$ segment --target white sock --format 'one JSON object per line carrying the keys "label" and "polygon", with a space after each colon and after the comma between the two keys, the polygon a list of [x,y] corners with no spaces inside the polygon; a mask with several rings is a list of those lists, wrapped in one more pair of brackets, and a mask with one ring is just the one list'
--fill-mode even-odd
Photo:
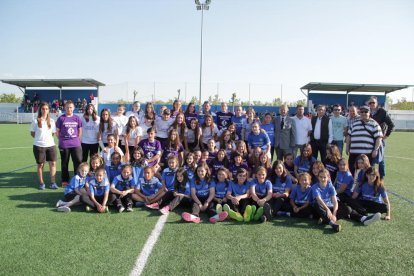
{"label": "white sock", "polygon": [[212,218],[216,219],[214,220],[219,220],[219,214],[214,215]]}
{"label": "white sock", "polygon": [[197,216],[191,214],[190,217],[192,220],[198,218]]}
{"label": "white sock", "polygon": [[363,216],[360,220],[362,222],[364,222],[367,218],[367,216]]}

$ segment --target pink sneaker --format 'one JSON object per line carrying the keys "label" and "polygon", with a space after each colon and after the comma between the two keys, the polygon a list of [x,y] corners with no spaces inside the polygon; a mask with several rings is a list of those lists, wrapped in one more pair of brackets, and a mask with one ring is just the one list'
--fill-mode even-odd
{"label": "pink sneaker", "polygon": [[223,221],[228,217],[228,213],[226,212],[222,212],[218,214],[217,214],[209,219],[209,220],[211,223],[215,223],[219,221]]}
{"label": "pink sneaker", "polygon": [[150,204],[146,204],[145,206],[148,208],[158,210],[159,208],[159,204],[157,203],[154,203]]}
{"label": "pink sneaker", "polygon": [[160,208],[160,213],[164,215],[169,213],[170,210],[170,206],[168,205],[166,206],[161,209]]}
{"label": "pink sneaker", "polygon": [[189,222],[200,223],[200,218],[191,214],[187,212],[184,212],[182,215],[182,219],[185,221]]}

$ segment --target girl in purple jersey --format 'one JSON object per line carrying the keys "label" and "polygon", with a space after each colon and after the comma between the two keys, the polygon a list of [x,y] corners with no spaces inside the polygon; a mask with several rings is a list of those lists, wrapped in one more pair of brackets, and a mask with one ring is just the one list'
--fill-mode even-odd
{"label": "girl in purple jersey", "polygon": [[139,146],[143,149],[144,153],[144,157],[148,164],[148,166],[150,166],[154,168],[155,172],[157,172],[160,168],[159,162],[161,157],[162,149],[161,143],[157,140],[155,139],[156,133],[155,128],[150,128],[147,130],[148,138],[140,141]]}
{"label": "girl in purple jersey", "polygon": [[190,102],[187,107],[186,111],[184,112],[185,120],[186,123],[188,128],[190,128],[190,124],[193,119],[197,119],[197,115],[195,105],[193,102]]}

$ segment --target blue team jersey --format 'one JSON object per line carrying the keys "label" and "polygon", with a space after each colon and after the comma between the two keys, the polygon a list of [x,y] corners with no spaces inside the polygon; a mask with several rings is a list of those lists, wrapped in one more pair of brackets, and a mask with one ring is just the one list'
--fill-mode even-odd
{"label": "blue team jersey", "polygon": [[356,188],[356,192],[359,193],[360,198],[364,200],[367,200],[379,203],[384,203],[383,199],[387,198],[388,196],[384,188],[379,188],[376,194],[374,185],[371,185],[367,183],[369,182],[365,182],[362,186],[363,187],[359,186]]}
{"label": "blue team jersey", "polygon": [[180,183],[177,188],[176,192],[186,195],[191,195],[191,186],[190,182],[185,182],[187,183]]}
{"label": "blue team jersey", "polygon": [[344,183],[348,186],[344,192],[344,193],[350,197],[352,196],[352,189],[354,180],[350,172],[346,171],[347,172],[338,171],[336,177],[335,188],[338,189]]}
{"label": "blue team jersey", "polygon": [[118,175],[113,179],[112,183],[117,190],[122,191],[128,190],[133,188],[135,187],[135,183],[133,178],[134,177],[130,176],[126,179],[123,178],[122,175]]}
{"label": "blue team jersey", "polygon": [[275,139],[275,131],[273,122],[268,124],[263,124],[262,123],[261,128],[264,129],[268,136],[272,147],[273,145],[274,147]]}
{"label": "blue team jersey", "polygon": [[167,167],[167,168],[163,170],[161,177],[162,179],[165,183],[166,187],[168,190],[169,191],[174,191],[174,184],[175,176],[177,169],[173,170]]}
{"label": "blue team jersey", "polygon": [[194,178],[194,174],[195,174],[192,168],[187,165],[184,165],[184,167],[187,173],[188,177],[188,178],[190,181]]}
{"label": "blue team jersey", "polygon": [[272,191],[272,184],[269,180],[265,180],[263,183],[259,183],[257,179],[253,179],[250,183],[251,188],[252,187],[255,187],[255,191],[256,195],[260,198],[264,198],[267,195],[268,191]]}
{"label": "blue team jersey", "polygon": [[208,164],[211,169],[212,176],[215,177],[217,174],[217,170],[222,167],[224,166],[224,162],[222,161],[217,160],[219,159],[214,159]]}
{"label": "blue team jersey", "polygon": [[150,196],[156,194],[162,186],[162,184],[157,177],[153,177],[148,181],[144,179],[146,178],[140,178],[136,187],[136,188],[140,190],[142,194],[146,196]]}
{"label": "blue team jersey", "polygon": [[244,195],[248,192],[250,187],[250,184],[247,180],[244,184],[240,184],[233,182],[230,183],[228,190],[234,196],[239,196]]}
{"label": "blue team jersey", "polygon": [[[298,171],[297,169],[298,174],[302,173],[303,172],[309,172],[311,168],[312,163],[317,160],[312,156],[310,160],[309,159],[305,159],[303,162],[301,160],[301,158],[303,157],[299,156],[294,159],[294,165],[298,167]],[[301,165],[301,162],[303,163]]]}
{"label": "blue team jersey", "polygon": [[136,162],[131,162],[130,166],[131,164],[133,171],[134,184],[136,185],[138,181],[138,179],[143,177],[144,168],[145,168],[146,164],[147,166],[146,160],[143,165],[140,164]]}
{"label": "blue team jersey", "polygon": [[313,201],[316,201],[316,197],[320,197],[328,207],[333,207],[332,196],[336,196],[337,194],[335,189],[331,181],[328,181],[328,182],[325,188],[321,188],[318,182],[317,184],[316,184],[312,186],[312,197]]}
{"label": "blue team jersey", "polygon": [[331,180],[334,181],[336,178],[337,173],[338,169],[338,165],[335,163],[328,160],[326,160],[324,164],[326,169],[329,171]]}
{"label": "blue team jersey", "polygon": [[278,193],[282,194],[284,193],[286,189],[292,189],[292,179],[290,175],[287,175],[284,182],[283,180],[283,183],[280,177],[276,177],[275,183],[272,183],[272,192],[274,193]]}
{"label": "blue team jersey", "polygon": [[106,173],[108,178],[109,178],[110,183],[112,183],[113,179],[117,176],[121,174],[122,168],[122,164],[118,165],[115,165],[105,166]]}
{"label": "blue team jersey", "polygon": [[289,197],[294,201],[296,205],[303,205],[310,202],[311,200],[312,193],[311,192],[311,187],[307,187],[303,192],[300,185],[297,185],[295,189],[293,189],[293,190]]}
{"label": "blue team jersey", "polygon": [[95,173],[94,171],[90,171],[86,177],[86,183],[88,183],[93,179],[95,179]]}
{"label": "blue team jersey", "polygon": [[232,173],[233,179],[236,179],[236,177],[238,169],[242,168],[246,170],[247,171],[249,171],[249,168],[247,164],[243,163],[241,165],[231,164],[229,168],[230,172]]}
{"label": "blue team jersey", "polygon": [[91,194],[95,196],[100,197],[104,196],[104,194],[108,192],[109,194],[110,186],[108,179],[105,177],[103,181],[100,183],[96,182],[96,179],[91,180],[89,183],[89,190]]}
{"label": "blue team jersey", "polygon": [[240,140],[242,136],[242,131],[245,118],[245,116],[239,116],[241,117],[233,116],[232,118],[232,122],[235,124],[236,128],[236,133],[239,138]]}
{"label": "blue team jersey", "polygon": [[222,199],[224,198],[227,192],[229,184],[228,181],[220,182],[217,181],[217,182],[212,181],[210,186],[211,188],[215,188],[215,198]]}
{"label": "blue team jersey", "polygon": [[270,141],[269,136],[265,133],[260,132],[257,135],[252,132],[248,135],[248,145],[250,148],[254,148],[259,147],[264,151],[266,151],[269,143],[270,143]]}
{"label": "blue team jersey", "polygon": [[76,189],[80,190],[81,189],[85,186],[86,182],[86,178],[82,178],[78,175],[75,175],[71,180],[69,184],[69,185],[66,186],[64,190],[64,195],[66,195],[70,193],[75,191]]}
{"label": "blue team jersey", "polygon": [[195,189],[196,193],[196,196],[199,198],[206,198],[210,195],[209,194],[210,183],[205,180],[201,180],[200,183],[196,183],[196,180],[195,177],[191,183],[191,189]]}

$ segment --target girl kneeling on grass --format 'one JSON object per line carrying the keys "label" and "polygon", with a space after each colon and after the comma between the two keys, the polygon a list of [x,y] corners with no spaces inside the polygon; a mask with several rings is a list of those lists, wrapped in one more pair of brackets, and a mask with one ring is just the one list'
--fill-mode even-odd
{"label": "girl kneeling on grass", "polygon": [[159,179],[154,176],[155,173],[153,167],[148,166],[144,168],[144,173],[143,178],[139,178],[137,185],[136,184],[134,193],[132,197],[136,202],[137,207],[145,205],[147,207],[153,209],[159,209],[158,201],[161,199],[165,192],[162,188],[163,186]]}
{"label": "girl kneeling on grass", "polygon": [[197,169],[196,174],[191,184],[191,196],[193,201],[192,213],[184,212],[182,215],[183,220],[189,222],[200,223],[200,216],[199,218],[200,211],[208,213],[209,217],[215,215],[215,211],[210,208],[211,203],[215,195],[215,191],[214,187],[211,187],[210,179],[211,175],[209,167],[206,163],[202,163]]}
{"label": "girl kneeling on grass", "polygon": [[384,213],[386,214],[384,218],[386,220],[391,220],[391,211],[390,202],[382,180],[381,179],[377,168],[371,167],[366,170],[364,179],[362,184],[356,187],[353,193],[352,198],[356,201],[353,201],[357,204],[349,204],[355,209],[360,211],[365,214],[370,213],[382,214]]}
{"label": "girl kneeling on grass", "polygon": [[108,202],[109,197],[110,185],[108,180],[106,176],[105,170],[102,166],[95,170],[95,178],[89,182],[89,195],[85,194],[82,194],[81,198],[83,202],[87,205],[86,207],[86,211],[90,211],[96,209],[100,213],[109,212],[107,204],[111,204],[111,202]]}
{"label": "girl kneeling on grass", "polygon": [[86,178],[89,171],[89,165],[85,162],[80,164],[78,168],[78,173],[71,180],[69,184],[65,188],[64,193],[64,197],[65,201],[59,200],[56,205],[57,211],[62,212],[69,212],[71,211],[70,207],[76,205],[80,204],[81,195],[83,194],[87,195],[87,194],[84,188],[86,183]]}
{"label": "girl kneeling on grass", "polygon": [[236,175],[236,182],[231,182],[228,188],[226,196],[229,202],[223,206],[223,210],[227,212],[231,218],[241,222],[245,219],[241,214],[245,212],[247,206],[250,202],[250,185],[247,179],[247,170],[243,169],[244,168],[239,168]]}
{"label": "girl kneeling on grass", "polygon": [[126,205],[126,212],[133,212],[132,206],[133,202],[132,199],[132,195],[134,192],[134,180],[132,176],[132,165],[125,165],[122,169],[121,174],[115,177],[112,182],[110,189],[113,197],[114,203],[118,209],[118,212],[121,213],[125,210]]}
{"label": "girl kneeling on grass", "polygon": [[178,169],[175,175],[174,184],[174,189],[173,193],[174,199],[167,205],[160,209],[161,214],[167,214],[175,208],[180,205],[190,208],[192,202],[191,198],[190,181],[186,169],[182,167]]}
{"label": "girl kneeling on grass", "polygon": [[267,175],[267,171],[264,167],[260,166],[256,171],[255,179],[253,179],[250,185],[250,190],[252,201],[252,206],[248,205],[245,212],[244,217],[244,221],[249,222],[251,217],[256,221],[261,220],[259,221],[263,222],[267,221],[267,217],[263,215],[264,210],[264,206],[266,206],[269,214],[270,219],[270,206],[268,203],[271,198],[272,200],[272,183],[268,180],[266,180]]}

